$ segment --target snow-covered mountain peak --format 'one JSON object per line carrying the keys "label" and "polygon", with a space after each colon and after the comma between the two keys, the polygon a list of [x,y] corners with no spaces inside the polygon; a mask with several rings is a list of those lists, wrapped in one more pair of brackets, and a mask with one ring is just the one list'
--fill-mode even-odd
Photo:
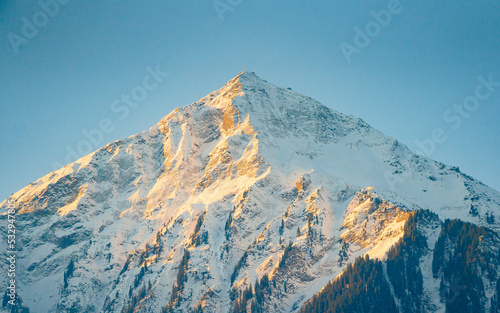
{"label": "snow-covered mountain peak", "polygon": [[[269,306],[279,307],[281,312],[294,312],[357,256],[367,253],[380,258],[404,233],[402,228],[411,210],[429,209],[442,219],[457,218],[498,230],[500,218],[500,194],[463,174],[459,170],[417,155],[395,140],[375,130],[360,119],[337,112],[304,95],[266,82],[251,72],[244,72],[232,79],[221,88],[193,103],[174,110],[147,131],[109,144],[71,164],[45,176],[14,194],[11,198],[16,202],[19,251],[19,294],[27,305],[40,311],[117,312],[131,312],[140,308],[145,312],[158,312],[166,306],[177,312],[187,312],[201,304],[206,312],[229,312],[239,292],[268,274],[280,297],[269,300]],[[0,206],[0,218],[7,219],[7,206],[5,200]],[[0,241],[0,249],[6,251],[6,241]]]}
{"label": "snow-covered mountain peak", "polygon": [[248,91],[254,88],[269,88],[274,85],[270,84],[265,80],[256,75],[256,73],[251,71],[245,71],[239,73],[233,78],[227,82],[225,86],[232,86],[235,84],[240,84],[243,90],[244,91]]}
{"label": "snow-covered mountain peak", "polygon": [[237,74],[236,79],[245,85],[253,84],[258,85],[269,84],[269,83],[256,75],[256,73],[251,71],[245,71]]}

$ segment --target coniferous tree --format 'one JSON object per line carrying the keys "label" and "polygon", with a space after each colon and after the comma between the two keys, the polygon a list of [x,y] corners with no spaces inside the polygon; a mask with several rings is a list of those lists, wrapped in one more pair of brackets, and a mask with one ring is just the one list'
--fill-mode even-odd
{"label": "coniferous tree", "polygon": [[440,235],[436,244],[433,255],[433,275],[436,277],[441,277],[442,282],[440,286],[441,300],[445,303],[446,313],[458,312],[482,313],[483,309],[482,300],[485,296],[483,283],[483,279],[487,278],[491,279],[497,276],[495,267],[490,265],[496,258],[486,251],[482,251],[479,247],[480,242],[489,236],[490,231],[485,228],[466,222],[461,221],[456,219],[452,220],[447,219],[443,224]]}
{"label": "coniferous tree", "polygon": [[300,312],[305,313],[344,312],[354,312],[372,313],[381,312],[381,308],[386,313],[394,313],[398,312],[394,301],[383,273],[382,262],[370,259],[366,256],[357,258],[354,264],[349,264],[343,273],[324,287],[321,292],[317,294],[303,306]]}
{"label": "coniferous tree", "polygon": [[404,313],[417,312],[424,312],[422,300],[423,294],[423,278],[420,267],[420,260],[427,246],[427,241],[418,228],[418,221],[431,212],[421,210],[416,212],[411,212],[404,226],[404,236],[387,252],[387,272],[394,289],[395,294],[401,302],[401,309]]}
{"label": "coniferous tree", "polygon": [[280,236],[283,235],[285,224],[284,226],[284,221],[282,218],[281,223],[279,230],[279,234]]}

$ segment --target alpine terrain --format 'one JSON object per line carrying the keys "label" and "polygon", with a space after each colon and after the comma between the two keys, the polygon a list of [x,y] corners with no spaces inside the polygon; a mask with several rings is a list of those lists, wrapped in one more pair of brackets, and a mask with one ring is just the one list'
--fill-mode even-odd
{"label": "alpine terrain", "polygon": [[[268,83],[251,72],[243,72],[231,80],[222,88],[189,105],[174,110],[147,131],[112,143],[31,183],[0,204],[1,224],[7,225],[9,199],[15,201],[17,305],[13,308],[5,291],[1,310],[8,312],[257,312],[500,312],[500,193],[452,167],[415,154],[404,145],[372,128],[363,120],[336,112],[307,96]],[[2,227],[0,243],[4,268],[8,268],[7,227]],[[0,275],[1,286],[8,286],[8,275]]]}

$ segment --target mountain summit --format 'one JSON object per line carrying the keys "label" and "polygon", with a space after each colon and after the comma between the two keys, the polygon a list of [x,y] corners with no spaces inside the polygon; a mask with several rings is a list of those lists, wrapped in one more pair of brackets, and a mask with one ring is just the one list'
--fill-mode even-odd
{"label": "mountain summit", "polygon": [[[344,281],[341,274],[357,271],[349,263],[359,264],[387,269],[373,280],[384,294],[380,297],[401,313],[418,307],[423,311],[442,311],[448,308],[447,297],[437,295],[453,283],[447,272],[448,262],[460,246],[469,242],[453,232],[455,228],[471,229],[475,239],[463,249],[484,256],[475,268],[480,272],[497,268],[498,238],[500,215],[500,194],[452,167],[415,154],[402,144],[374,129],[360,119],[337,112],[304,95],[267,83],[250,71],[239,74],[220,89],[191,104],[174,110],[147,131],[113,142],[19,190],[11,198],[16,204],[18,296],[24,307],[33,312],[240,312],[310,312],[315,308],[315,301]],[[409,267],[403,262],[402,269],[419,269],[407,274],[419,278],[419,293],[400,294],[396,283],[400,281],[392,264],[410,259],[418,262]],[[496,306],[496,273],[491,272],[477,292],[481,309]],[[408,256],[403,248],[418,244],[418,255]],[[0,204],[1,219],[7,220],[7,200]],[[2,239],[0,246],[6,252],[7,242]],[[366,288],[358,292],[372,293],[367,282]],[[0,280],[5,286],[8,280],[5,274]],[[367,302],[365,307],[374,309],[375,305]],[[324,287],[337,276],[336,282]]]}

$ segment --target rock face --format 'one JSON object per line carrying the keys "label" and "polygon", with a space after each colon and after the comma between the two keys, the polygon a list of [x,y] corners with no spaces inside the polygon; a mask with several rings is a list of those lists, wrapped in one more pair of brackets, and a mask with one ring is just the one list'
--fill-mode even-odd
{"label": "rock face", "polygon": [[[390,248],[404,239],[412,211],[429,209],[436,225],[453,218],[488,229],[478,237],[493,243],[488,259],[498,252],[497,233],[500,229],[500,194],[454,168],[415,154],[399,142],[380,133],[359,119],[336,112],[308,97],[268,83],[249,71],[230,80],[224,87],[189,105],[175,110],[147,131],[109,144],[75,162],[45,176],[11,196],[16,203],[18,293],[25,307],[32,312],[188,312],[237,312],[247,310],[267,312],[296,312],[360,255],[386,262]],[[419,254],[424,286],[432,289],[450,263],[454,249],[448,248],[458,235],[439,237],[439,225],[421,230],[428,243]],[[483,310],[494,308],[497,273],[490,272],[478,304]],[[443,246],[439,251],[445,256],[434,274],[427,257],[433,253],[437,241]],[[429,295],[425,307],[429,311],[444,311],[446,303]],[[403,305],[385,273],[397,309],[411,307]],[[0,204],[1,220],[6,221],[7,204],[6,200]],[[497,262],[489,260],[478,268],[498,268]],[[0,251],[6,251],[6,234],[1,234]],[[470,245],[482,256],[483,244]],[[445,284],[453,284],[451,276],[442,276]],[[5,286],[7,277],[1,276],[0,281]]]}

